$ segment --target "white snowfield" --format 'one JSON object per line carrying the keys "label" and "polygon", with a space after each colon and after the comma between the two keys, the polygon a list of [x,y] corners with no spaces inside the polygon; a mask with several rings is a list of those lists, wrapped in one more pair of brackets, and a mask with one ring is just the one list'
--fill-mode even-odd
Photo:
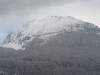
{"label": "white snowfield", "polygon": [[[36,37],[37,37],[41,38],[45,40],[49,39],[50,36],[55,35],[66,30],[67,31],[75,31],[84,30],[84,28],[96,28],[96,26],[92,24],[90,24],[86,22],[76,19],[70,16],[66,17],[60,16],[49,16],[51,17],[39,18],[35,19],[29,22],[28,22],[24,25],[23,26],[22,30],[21,30],[18,32],[13,33],[13,32],[8,34],[7,38],[5,39],[2,45],[2,47],[11,48],[13,48],[17,50],[21,49],[25,49],[22,47],[27,44],[27,43],[31,41]],[[87,23],[88,25],[85,24]]]}

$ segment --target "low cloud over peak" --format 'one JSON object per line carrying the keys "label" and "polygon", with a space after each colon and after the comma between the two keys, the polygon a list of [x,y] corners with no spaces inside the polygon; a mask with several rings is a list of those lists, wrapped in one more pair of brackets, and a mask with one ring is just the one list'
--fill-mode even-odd
{"label": "low cloud over peak", "polygon": [[12,13],[10,14],[15,13],[15,15],[18,11],[19,13],[23,12],[27,12],[33,10],[33,11],[37,9],[35,8],[40,8],[44,6],[48,6],[47,7],[50,5],[55,4],[55,5],[59,4],[63,3],[61,4],[66,3],[70,3],[74,1],[80,1],[78,0],[0,0],[0,14],[3,14],[1,15],[6,14],[8,14]]}

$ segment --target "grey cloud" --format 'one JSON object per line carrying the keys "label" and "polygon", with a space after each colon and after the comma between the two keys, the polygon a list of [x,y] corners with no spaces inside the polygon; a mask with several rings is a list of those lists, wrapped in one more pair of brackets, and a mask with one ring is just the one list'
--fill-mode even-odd
{"label": "grey cloud", "polygon": [[80,1],[78,0],[0,0],[0,15],[3,14],[1,15],[5,14],[14,13],[21,12],[25,12],[29,11],[34,10],[37,8],[41,8],[43,6],[48,6],[53,4],[57,5],[56,4],[66,3],[70,3],[76,1]]}

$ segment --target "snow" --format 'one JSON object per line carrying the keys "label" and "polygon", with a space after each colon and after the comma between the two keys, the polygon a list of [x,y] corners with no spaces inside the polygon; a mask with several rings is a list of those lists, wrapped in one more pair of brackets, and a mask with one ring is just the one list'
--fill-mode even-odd
{"label": "snow", "polygon": [[[64,30],[71,31],[84,30],[84,23],[86,23],[82,21],[74,18],[70,16],[66,17],[60,16],[49,16],[51,17],[39,18],[35,18],[34,20],[30,21],[23,25],[22,31],[21,29],[19,32],[17,32],[12,34],[10,38],[11,39],[10,42],[6,41],[7,42],[3,44],[2,47],[13,48],[17,50],[22,49],[23,49],[23,46],[34,39],[35,37],[39,37],[45,40],[47,40],[50,36],[58,34],[59,32]],[[23,41],[23,39],[27,38],[25,37],[30,37],[30,39]],[[93,28],[95,26],[91,25],[89,26]],[[20,37],[19,35],[20,33]],[[50,34],[51,33],[53,34]]]}
{"label": "snow", "polygon": [[58,17],[54,16],[52,17],[40,18],[35,21],[31,22],[30,25],[27,26],[27,29],[22,29],[26,31],[22,32],[25,34],[42,34],[46,33],[55,32],[59,31],[65,28],[66,29],[68,29],[68,25],[75,24],[80,22],[81,24],[81,21],[77,20],[73,19],[75,18],[69,17]]}
{"label": "snow", "polygon": [[20,50],[24,50],[25,49],[21,47],[23,46],[14,42],[10,42],[12,43],[5,44],[1,47],[6,48],[13,48],[17,50],[22,49]]}

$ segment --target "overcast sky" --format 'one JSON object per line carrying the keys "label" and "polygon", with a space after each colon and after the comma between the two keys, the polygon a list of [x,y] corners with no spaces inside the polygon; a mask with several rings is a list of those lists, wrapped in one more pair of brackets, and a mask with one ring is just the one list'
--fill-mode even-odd
{"label": "overcast sky", "polygon": [[86,21],[93,23],[99,26],[100,26],[100,20],[99,22],[100,16],[100,0],[0,0],[0,37],[3,38],[4,38],[7,33],[11,31],[15,31],[20,28],[20,26],[24,24],[26,22],[34,18],[35,17],[39,17],[55,15],[62,16],[72,16],[80,19]]}

